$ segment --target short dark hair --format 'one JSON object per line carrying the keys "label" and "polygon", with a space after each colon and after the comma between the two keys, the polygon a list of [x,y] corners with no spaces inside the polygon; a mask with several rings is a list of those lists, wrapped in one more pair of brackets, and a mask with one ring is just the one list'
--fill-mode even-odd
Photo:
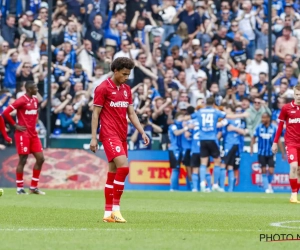
{"label": "short dark hair", "polygon": [[126,13],[124,9],[120,9],[114,14],[119,15],[125,13]]}
{"label": "short dark hair", "polygon": [[190,115],[194,113],[195,112],[195,108],[192,106],[188,106],[187,109],[187,113]]}
{"label": "short dark hair", "polygon": [[135,66],[133,61],[130,59],[126,57],[120,57],[116,59],[112,62],[111,67],[111,71],[114,72],[115,70],[119,71],[125,68],[126,69],[132,70],[134,67]]}
{"label": "short dark hair", "polygon": [[208,97],[206,100],[206,104],[209,106],[211,106],[215,104],[215,98],[212,96]]}
{"label": "short dark hair", "polygon": [[225,108],[226,106],[226,109],[229,109],[233,112],[235,112],[235,106],[231,104],[226,104]]}
{"label": "short dark hair", "polygon": [[259,75],[263,75],[266,76],[268,75],[264,72],[260,72]]}
{"label": "short dark hair", "polygon": [[82,65],[80,63],[76,63],[74,66],[74,69],[81,69],[82,71]]}
{"label": "short dark hair", "polygon": [[8,19],[12,18],[16,19],[15,15],[9,14],[8,16],[7,14],[6,20],[10,20]]}
{"label": "short dark hair", "polygon": [[94,70],[98,70],[99,69],[103,70],[103,67],[99,64],[97,64],[94,69]]}
{"label": "short dark hair", "polygon": [[34,81],[26,81],[25,84],[25,89],[31,88],[35,83]]}
{"label": "short dark hair", "polygon": [[261,115],[267,115],[269,119],[270,117],[271,119],[271,115],[267,112],[265,112]]}
{"label": "short dark hair", "polygon": [[286,26],[282,29],[284,30],[292,32],[292,28],[290,26]]}

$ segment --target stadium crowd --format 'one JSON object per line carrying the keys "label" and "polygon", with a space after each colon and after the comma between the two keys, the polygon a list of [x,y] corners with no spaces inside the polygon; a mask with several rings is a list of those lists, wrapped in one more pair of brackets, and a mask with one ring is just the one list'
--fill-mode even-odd
{"label": "stadium crowd", "polygon": [[[52,29],[52,41],[48,41],[48,2],[39,0],[1,0],[0,72],[0,113],[11,103],[24,93],[24,81],[33,80],[39,86],[40,118],[37,128],[42,134],[46,123],[47,95],[51,94],[51,122],[54,134],[90,133],[93,91],[101,82],[111,75],[110,64],[117,57],[127,57],[133,59],[136,64],[128,82],[132,89],[134,107],[148,135],[161,137],[161,148],[166,150],[168,142],[168,127],[172,122],[175,113],[180,110],[185,111],[191,106],[195,107],[208,97],[215,96],[216,105],[232,104],[240,107],[251,115],[245,119],[250,137],[259,123],[264,112],[272,113],[272,121],[276,121],[282,106],[293,97],[292,87],[299,82],[300,14],[300,0],[272,0],[272,13],[268,13],[267,0],[147,0],[62,0],[54,1]],[[143,149],[140,136],[129,123],[128,135],[138,149]],[[272,48],[268,48],[268,15],[272,15]],[[272,111],[268,107],[267,85],[271,81],[273,86],[272,99]],[[47,64],[49,53],[52,53],[51,83],[47,82]],[[272,76],[268,75],[268,49],[272,49]],[[47,51],[48,42],[51,42],[52,51]],[[47,93],[48,84],[51,84],[51,93]],[[151,145],[145,149],[151,149]]]}

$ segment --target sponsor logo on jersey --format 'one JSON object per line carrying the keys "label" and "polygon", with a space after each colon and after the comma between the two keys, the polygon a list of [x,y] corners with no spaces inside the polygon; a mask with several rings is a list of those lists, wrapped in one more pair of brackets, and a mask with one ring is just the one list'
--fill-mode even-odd
{"label": "sponsor logo on jersey", "polygon": [[125,102],[121,101],[115,102],[111,101],[110,104],[111,107],[123,107],[127,108],[129,106],[129,102]]}
{"label": "sponsor logo on jersey", "polygon": [[117,92],[112,92],[113,95],[117,94],[115,93]]}
{"label": "sponsor logo on jersey", "polygon": [[36,115],[37,114],[37,110],[26,110],[25,113],[25,115]]}
{"label": "sponsor logo on jersey", "polygon": [[119,153],[121,150],[119,146],[117,146],[116,149],[117,152]]}
{"label": "sponsor logo on jersey", "polygon": [[292,119],[290,117],[288,122],[291,123],[300,123],[300,118],[296,118]]}
{"label": "sponsor logo on jersey", "polygon": [[263,139],[265,139],[269,140],[272,136],[272,134],[270,133],[260,133],[260,137]]}
{"label": "sponsor logo on jersey", "polygon": [[296,113],[296,111],[291,111],[291,113]]}

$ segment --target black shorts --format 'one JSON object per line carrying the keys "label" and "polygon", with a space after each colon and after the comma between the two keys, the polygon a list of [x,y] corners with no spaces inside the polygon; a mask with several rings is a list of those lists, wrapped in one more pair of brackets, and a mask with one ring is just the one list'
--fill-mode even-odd
{"label": "black shorts", "polygon": [[274,155],[268,156],[258,155],[258,160],[260,164],[261,167],[273,167],[274,169],[275,165]]}
{"label": "black shorts", "polygon": [[191,152],[190,154],[191,150],[190,149],[186,149],[188,150],[183,151],[183,155],[182,162],[184,166],[188,166],[189,168],[191,161]]}
{"label": "black shorts", "polygon": [[233,166],[234,170],[235,170],[239,169],[240,158],[239,153],[239,145],[233,145],[233,147],[226,153],[225,151],[224,162],[226,166],[226,167],[231,166]]}
{"label": "black shorts", "polygon": [[177,151],[174,151],[170,150],[169,153],[169,157],[170,167],[173,168],[180,168],[181,158],[182,157],[181,152]]}
{"label": "black shorts", "polygon": [[214,158],[214,159],[220,157],[220,150],[217,144],[214,140],[204,140],[200,141],[200,156],[201,158],[208,157],[210,156]]}
{"label": "black shorts", "polygon": [[200,162],[200,153],[194,153],[191,155],[191,159],[190,166],[194,168],[199,168],[201,163]]}

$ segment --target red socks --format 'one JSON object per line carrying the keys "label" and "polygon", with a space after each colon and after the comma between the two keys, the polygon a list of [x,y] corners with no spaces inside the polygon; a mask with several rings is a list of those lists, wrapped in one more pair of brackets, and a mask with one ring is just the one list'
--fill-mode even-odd
{"label": "red socks", "polygon": [[114,181],[113,190],[113,209],[114,211],[119,210],[120,203],[120,199],[122,195],[124,188],[124,183],[127,176],[129,172],[129,167],[120,167],[122,168],[118,168],[116,174]]}
{"label": "red socks", "polygon": [[0,131],[3,136],[4,140],[8,142],[9,143],[13,142],[11,141],[13,140],[9,137],[8,136],[6,132],[5,125],[5,123],[3,118],[0,114]]}
{"label": "red socks", "polygon": [[40,177],[41,170],[39,170],[33,169],[33,173],[32,177],[31,184],[30,188],[32,189],[37,188],[39,180],[39,175]]}
{"label": "red socks", "polygon": [[289,179],[292,192],[295,193],[298,191],[298,179]]}
{"label": "red socks", "polygon": [[22,189],[24,186],[23,175],[23,171],[22,173],[18,173],[17,171],[16,176],[16,181],[17,187],[18,189]]}
{"label": "red socks", "polygon": [[117,173],[108,172],[107,175],[107,179],[104,191],[105,197],[105,211],[112,211],[113,201],[113,189],[114,181],[116,174]]}

